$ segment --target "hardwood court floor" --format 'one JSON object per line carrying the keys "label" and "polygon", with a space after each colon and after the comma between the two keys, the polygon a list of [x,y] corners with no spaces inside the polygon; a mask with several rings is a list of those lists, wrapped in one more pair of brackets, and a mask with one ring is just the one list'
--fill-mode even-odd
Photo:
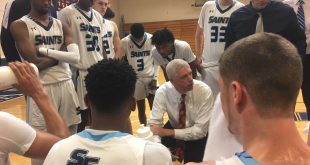
{"label": "hardwood court floor", "polygon": [[[6,102],[0,103],[0,111],[4,111],[10,113],[23,120],[25,120],[26,115],[25,111],[26,107],[25,103],[25,99],[24,97],[20,97]],[[14,154],[10,154],[11,164],[14,165],[30,165],[30,159]],[[133,128],[134,134],[136,134],[137,128],[138,130],[140,124],[138,118],[138,112],[136,109],[131,115],[131,120]],[[296,105],[296,109],[295,107],[296,112],[306,112],[305,107],[303,103],[302,97],[300,92]],[[308,122],[302,121],[297,121],[296,124],[298,128],[299,132],[305,141],[306,141],[306,137],[303,133],[303,129],[304,129],[307,123]],[[159,81],[160,85],[161,84],[165,81],[164,80],[162,72],[160,72]],[[149,117],[150,109],[147,103],[146,104],[147,106],[146,111],[147,117]],[[178,165],[181,163],[177,162],[174,162],[174,165]],[[167,120],[167,117],[165,117],[165,120]]]}

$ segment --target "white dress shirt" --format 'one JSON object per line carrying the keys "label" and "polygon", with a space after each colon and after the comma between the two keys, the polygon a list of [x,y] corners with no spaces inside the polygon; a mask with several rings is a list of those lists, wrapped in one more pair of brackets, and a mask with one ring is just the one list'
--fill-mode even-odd
{"label": "white dress shirt", "polygon": [[[302,0],[304,1],[303,9],[304,9],[305,22],[305,26],[306,42],[307,43],[306,54],[309,55],[310,53],[310,0]],[[297,13],[297,10],[299,5],[298,0],[284,0],[283,3],[285,3],[289,5],[294,9],[295,13]]]}
{"label": "white dress shirt", "polygon": [[[206,136],[208,130],[208,126],[209,122],[212,112],[214,100],[213,95],[210,88],[204,83],[200,81],[194,80],[193,90],[186,93],[185,101],[186,109],[186,124],[185,129],[174,129],[175,133],[175,138],[178,139],[187,141],[200,139]],[[174,87],[171,82],[167,82],[158,88],[156,92],[150,117],[150,123],[155,124],[162,125],[164,113],[168,112],[169,121],[173,128],[176,128],[179,121],[179,106],[181,99],[181,95]]]}

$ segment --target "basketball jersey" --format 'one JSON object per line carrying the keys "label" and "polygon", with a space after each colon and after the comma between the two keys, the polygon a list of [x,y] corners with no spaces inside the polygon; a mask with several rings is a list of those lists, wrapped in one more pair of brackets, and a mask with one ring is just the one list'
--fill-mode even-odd
{"label": "basketball jersey", "polygon": [[174,45],[174,50],[172,54],[168,55],[169,56],[165,58],[161,56],[155,47],[152,50],[152,57],[153,55],[155,65],[166,67],[166,66],[171,60],[176,59],[182,59],[187,62],[190,63],[194,61],[196,57],[195,56],[191,49],[190,45],[187,42],[179,40],[175,40]]}
{"label": "basketball jersey", "polygon": [[[61,22],[55,18],[49,17],[49,22],[47,26],[44,25],[27,14],[26,16],[23,16],[20,20],[24,22],[26,24],[29,34],[29,38],[30,40],[36,48],[43,47],[56,50],[60,50],[61,46],[63,45],[64,41],[62,26]],[[40,71],[39,74],[41,82],[45,85],[59,82],[71,79],[71,72],[69,66],[69,64],[64,62],[59,61],[57,65],[50,67]]]}
{"label": "basketball jersey", "polygon": [[146,141],[135,137],[129,134],[116,131],[103,131],[97,130],[87,129],[77,134],[73,135],[66,139],[60,141],[53,146],[45,160],[44,165],[49,165],[53,164],[57,165],[64,164],[83,164],[106,165],[116,165],[120,164],[133,165],[143,165],[143,160],[144,150],[146,143]]}
{"label": "basketball jersey", "polygon": [[221,9],[218,0],[214,0],[216,1],[208,1],[203,5],[198,22],[199,26],[203,28],[204,36],[204,42],[203,61],[203,65],[208,65],[206,66],[214,65],[218,65],[218,62],[222,53],[223,53],[225,45],[225,37],[226,29],[231,13],[232,13],[239,8],[243,6],[243,4],[235,0],[232,3],[229,7],[225,9]]}
{"label": "basketball jersey", "polygon": [[110,20],[104,19],[104,28],[106,33],[104,34],[103,43],[103,47],[108,58],[114,58],[115,54],[114,47],[114,41],[113,43],[114,35],[114,29],[112,24]]}
{"label": "basketball jersey", "polygon": [[230,158],[219,161],[216,161],[215,165],[262,165],[254,159],[245,151],[244,151],[240,153],[236,153],[235,156],[234,156]]}
{"label": "basketball jersey", "polygon": [[153,77],[154,73],[154,61],[152,56],[151,53],[153,46],[151,43],[151,39],[152,35],[148,33],[144,33],[144,38],[141,44],[138,43],[133,40],[131,35],[129,35],[122,39],[121,41],[124,53],[125,53],[129,64],[133,67],[139,78],[140,77]]}
{"label": "basketball jersey", "polygon": [[75,4],[71,4],[65,8],[60,11],[58,17],[61,21],[66,23],[72,31],[73,37],[74,42],[78,44],[79,48],[80,56],[80,61],[76,64],[72,65],[81,70],[86,70],[92,65],[103,59],[102,53],[103,49],[102,44],[102,40],[104,32],[102,27],[104,27],[103,23],[103,19],[101,15],[93,9],[91,9],[91,13],[90,17],[86,15],[86,13]]}

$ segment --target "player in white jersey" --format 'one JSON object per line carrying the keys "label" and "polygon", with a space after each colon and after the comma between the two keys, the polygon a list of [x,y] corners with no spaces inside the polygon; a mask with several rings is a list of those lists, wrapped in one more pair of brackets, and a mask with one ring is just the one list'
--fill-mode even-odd
{"label": "player in white jersey", "polygon": [[[79,102],[71,78],[71,74],[68,62],[75,63],[79,60],[79,56],[78,46],[73,43],[70,31],[69,31],[68,27],[62,25],[60,21],[49,16],[48,12],[50,5],[50,0],[31,0],[31,10],[29,14],[12,23],[10,29],[15,40],[17,49],[20,54],[22,59],[34,63],[40,70],[39,75],[45,89],[48,93],[54,105],[57,109],[59,113],[64,119],[72,134],[76,133],[77,125],[80,121],[80,115],[76,112],[79,106]],[[31,97],[27,97],[27,119],[30,125],[39,130],[46,130],[45,121],[39,109]],[[59,51],[63,45],[70,52]]]}
{"label": "player in white jersey", "polygon": [[87,108],[84,102],[84,98],[86,94],[84,79],[87,74],[87,69],[92,65],[103,59],[105,55],[102,43],[105,32],[104,31],[103,18],[98,12],[91,8],[92,2],[91,0],[79,0],[78,2],[70,5],[63,9],[59,12],[58,17],[64,25],[67,25],[73,32],[73,39],[79,46],[80,55],[81,55],[79,62],[72,67],[77,69],[78,74],[76,87],[81,109],[82,121],[79,126],[78,131],[83,130],[88,121],[89,115]]}
{"label": "player in white jersey", "polygon": [[105,59],[88,68],[88,74],[85,79],[86,83],[87,94],[85,98],[86,103],[90,109],[92,114],[92,122],[90,128],[61,141],[55,144],[49,153],[44,164],[48,165],[73,164],[90,164],[103,165],[108,164],[115,165],[119,164],[134,165],[172,165],[171,155],[166,147],[158,143],[148,142],[133,136],[123,131],[127,124],[131,111],[135,109],[135,101],[134,94],[137,77],[133,68],[125,61],[109,59]]}
{"label": "player in white jersey", "polygon": [[191,49],[190,45],[185,41],[177,40],[175,40],[173,33],[169,30],[165,28],[163,29],[157,30],[157,31],[153,33],[152,40],[152,44],[155,45],[151,53],[154,59],[155,66],[156,65],[157,65],[161,66],[162,70],[163,70],[166,81],[168,81],[168,77],[167,77],[165,69],[167,64],[172,60],[175,59],[182,59],[189,63],[190,66],[192,70],[193,78],[196,78],[196,75],[195,56]]}
{"label": "player in white jersey", "polygon": [[123,54],[128,62],[134,69],[137,74],[138,79],[136,84],[135,95],[136,100],[137,98],[138,113],[140,124],[146,124],[147,120],[145,112],[145,98],[147,98],[149,103],[149,107],[152,108],[153,101],[155,93],[157,83],[157,79],[158,71],[159,67],[154,65],[154,61],[152,56],[151,51],[153,47],[151,40],[152,35],[144,31],[144,26],[140,23],[135,23],[131,25],[130,34],[122,39],[121,41],[123,49]]}
{"label": "player in white jersey", "polygon": [[9,153],[14,153],[28,157],[45,158],[52,146],[58,141],[62,138],[68,137],[70,133],[65,123],[58,113],[45,90],[44,89],[35,71],[29,63],[11,62],[9,65],[14,73],[16,77],[18,83],[15,87],[17,86],[19,91],[25,95],[30,96],[35,100],[41,111],[44,117],[47,127],[47,132],[36,131],[30,126],[21,120],[17,118],[12,115],[5,112],[0,112],[0,165],[10,165],[9,157]]}
{"label": "player in white jersey", "polygon": [[[48,10],[50,5],[48,0],[43,1],[35,0],[31,0],[32,9],[29,14],[12,23],[11,30],[16,43],[17,48],[23,60],[35,63],[39,69],[40,78],[45,88],[48,92],[59,112],[65,120],[68,126],[72,126],[78,124],[80,121],[79,115],[77,115],[76,109],[79,106],[77,98],[71,78],[71,73],[67,62],[76,63],[79,59],[79,54],[77,45],[73,43],[69,29],[61,24],[59,20],[48,16]],[[40,130],[45,129],[43,117],[31,99],[28,105],[29,111],[29,123]],[[62,46],[66,46],[69,52],[58,51]]]}
{"label": "player in white jersey", "polygon": [[[103,46],[107,55],[108,58],[121,58],[121,43],[119,35],[118,27],[117,26],[114,22],[107,19],[104,19],[104,24],[105,32]],[[93,3],[93,8],[101,14],[102,16],[102,18],[105,14],[109,5],[109,0],[94,0]]]}
{"label": "player in white jersey", "polygon": [[219,91],[217,80],[218,74],[218,62],[224,49],[225,44],[225,40],[226,28],[230,16],[232,12],[243,6],[243,4],[235,0],[216,0],[214,1],[207,1],[203,6],[199,18],[196,33],[196,39],[195,37],[196,45],[196,63],[197,67],[201,72],[202,81],[204,81],[212,90],[214,97],[216,97]]}

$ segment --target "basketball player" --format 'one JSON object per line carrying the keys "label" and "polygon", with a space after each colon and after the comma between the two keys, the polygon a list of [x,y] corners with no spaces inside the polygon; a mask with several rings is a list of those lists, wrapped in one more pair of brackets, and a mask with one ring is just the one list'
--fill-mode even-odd
{"label": "basketball player", "polygon": [[[104,48],[108,58],[121,58],[121,52],[122,46],[121,48],[121,43],[119,35],[118,27],[117,26],[114,22],[107,19],[104,19],[104,27],[106,32],[104,36],[103,45]],[[101,14],[102,16],[102,18],[105,14],[109,5],[109,0],[93,0],[93,8]]]}
{"label": "basketball player", "polygon": [[225,46],[225,39],[226,27],[230,17],[231,13],[242,6],[244,5],[236,0],[217,0],[213,1],[207,1],[202,8],[199,18],[197,27],[195,40],[196,44],[196,63],[197,67],[201,72],[202,81],[204,81],[212,90],[214,98],[218,95],[219,89],[217,81],[218,75],[218,62],[223,51]]}
{"label": "basketball player", "polygon": [[147,120],[145,112],[145,98],[147,98],[149,103],[150,109],[152,106],[155,92],[157,84],[158,66],[154,66],[154,61],[152,56],[151,51],[153,47],[151,40],[152,35],[144,31],[143,25],[139,23],[131,24],[130,34],[121,40],[122,45],[125,58],[128,62],[134,69],[137,74],[138,79],[136,84],[135,93],[135,97],[137,100],[139,118],[140,124],[146,124]]}
{"label": "basketball player", "polygon": [[243,145],[244,151],[228,159],[203,164],[232,165],[310,165],[310,149],[301,137],[293,119],[296,101],[302,82],[302,62],[296,47],[289,41],[278,35],[270,33],[257,33],[237,41],[225,50],[220,60],[220,73],[219,82],[223,112],[228,122],[228,130],[233,133],[238,141]]}
{"label": "basketball player", "polygon": [[60,11],[58,17],[64,25],[67,25],[73,32],[73,39],[79,46],[79,51],[81,55],[80,59],[78,63],[73,65],[73,72],[78,74],[77,81],[77,92],[80,104],[81,113],[82,121],[79,125],[78,132],[84,129],[88,121],[90,115],[84,102],[84,98],[86,93],[84,79],[87,74],[87,69],[92,65],[103,59],[104,55],[104,50],[102,45],[102,41],[104,34],[104,30],[103,19],[101,15],[93,9],[91,8],[92,4],[92,0],[79,0],[78,2],[70,5]]}
{"label": "basketball player", "polygon": [[[8,0],[5,6],[2,23],[1,30],[1,46],[7,62],[17,61],[21,61],[21,59],[18,52],[17,51],[15,46],[15,42],[10,31],[10,26],[12,22],[16,20],[29,13],[30,11],[30,0]],[[56,7],[51,7],[50,10],[50,15],[56,18]]]}
{"label": "basketball player", "polygon": [[55,108],[49,97],[47,93],[44,89],[41,83],[34,70],[29,63],[11,62],[9,65],[16,77],[18,84],[14,85],[21,92],[25,95],[30,96],[34,99],[43,115],[47,128],[46,132],[37,131],[23,121],[8,113],[4,112],[0,112],[0,165],[10,165],[9,157],[9,153],[14,153],[28,157],[45,158],[52,146],[58,141],[62,138],[66,138],[70,135],[69,131],[65,123]]}
{"label": "basketball player", "polygon": [[161,29],[154,32],[152,38],[152,44],[155,45],[151,53],[154,59],[155,66],[156,65],[157,65],[161,66],[162,70],[163,70],[166,81],[168,81],[169,80],[167,76],[166,71],[165,69],[167,64],[174,59],[182,59],[189,63],[190,66],[192,71],[193,77],[194,78],[196,78],[195,56],[191,49],[190,45],[185,41],[177,40],[176,41],[173,34],[169,29],[165,28]]}
{"label": "basketball player", "polygon": [[[50,0],[31,0],[31,10],[29,14],[12,23],[10,29],[12,33],[13,37],[16,42],[16,46],[22,59],[34,63],[39,69],[39,75],[45,89],[48,93],[54,105],[57,109],[59,113],[64,119],[72,134],[76,133],[77,125],[80,121],[80,115],[77,114],[77,109],[79,105],[78,99],[71,78],[71,74],[68,62],[75,63],[79,61],[79,53],[78,46],[73,41],[69,30],[66,26],[62,26],[61,22],[54,18],[50,17],[48,13],[50,5]],[[27,110],[28,114],[27,116],[29,124],[38,130],[44,130],[46,129],[43,117],[40,111],[32,98],[28,97],[27,100]],[[61,47],[65,47],[69,52],[59,51]]]}
{"label": "basketball player", "polygon": [[136,74],[132,67],[126,62],[118,60],[107,59],[109,60],[103,60],[92,66],[88,70],[88,74],[85,79],[86,83],[87,93],[85,101],[92,113],[92,121],[90,128],[61,141],[55,144],[49,153],[44,163],[46,165],[80,164],[115,165],[125,164],[128,165],[172,165],[171,156],[167,148],[161,144],[143,140],[124,132],[124,127],[126,127],[128,119],[132,110],[135,109],[135,102],[134,95],[136,80]]}

